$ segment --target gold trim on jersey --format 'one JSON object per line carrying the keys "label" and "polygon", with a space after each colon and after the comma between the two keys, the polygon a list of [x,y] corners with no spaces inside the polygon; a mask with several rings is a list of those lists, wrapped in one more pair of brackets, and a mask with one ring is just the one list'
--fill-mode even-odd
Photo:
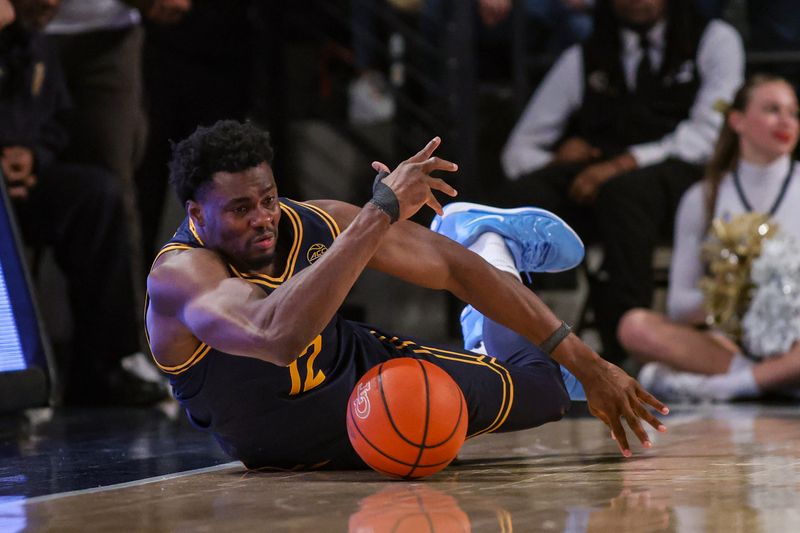
{"label": "gold trim on jersey", "polygon": [[[181,364],[172,366],[167,366],[160,363],[155,356],[152,349],[149,332],[147,326],[147,312],[150,301],[149,294],[145,292],[144,319],[144,330],[146,342],[152,359],[156,366],[165,373],[172,374],[180,374],[194,364],[200,361],[210,351],[211,347],[200,340],[198,346],[189,358]],[[161,251],[170,251],[163,249]]]}
{"label": "gold trim on jersey", "polygon": [[[143,320],[144,326],[145,339],[152,359],[158,368],[167,373],[175,374],[180,373],[169,369],[174,367],[166,367],[158,362],[154,354],[152,348],[149,333],[147,326],[147,313],[150,301],[149,294],[145,291],[144,314]],[[171,251],[180,250],[194,249],[192,245],[181,243],[175,243],[169,242],[162,247],[158,252],[151,265],[151,270],[160,257],[164,254]],[[197,349],[187,361],[192,360],[197,361],[200,359],[194,359],[196,355],[205,344],[201,342]],[[200,358],[205,357],[205,352]]]}
{"label": "gold trim on jersey", "polygon": [[183,372],[204,358],[211,350],[212,347],[201,341],[199,345],[188,359],[179,365],[169,366],[163,365],[156,361],[156,365],[165,373],[177,375]]}
{"label": "gold trim on jersey", "polygon": [[276,288],[293,275],[294,270],[301,246],[303,237],[303,229],[302,222],[298,213],[291,207],[283,203],[280,204],[281,209],[287,216],[292,226],[294,237],[294,241],[290,250],[283,273],[278,277],[272,277],[265,274],[248,272],[249,273],[242,273],[232,265],[229,265],[236,276],[242,279],[258,284],[264,285],[271,288]]}
{"label": "gold trim on jersey", "polygon": [[388,338],[374,330],[370,330],[371,334],[382,341],[387,341],[399,349],[411,346],[419,346],[419,349],[410,350],[416,354],[426,354],[440,359],[444,359],[467,364],[472,364],[486,367],[500,376],[503,388],[501,403],[496,417],[487,427],[467,436],[469,438],[495,431],[501,427],[510,414],[514,399],[514,385],[510,372],[503,366],[497,363],[496,358],[485,355],[477,354],[473,355],[426,346],[417,345],[414,341],[402,341],[397,337]]}
{"label": "gold trim on jersey", "polygon": [[194,249],[191,245],[180,243],[166,243],[159,251],[155,257],[151,265],[151,270],[157,260],[165,253],[171,251],[177,250],[181,250]]}
{"label": "gold trim on jersey", "polygon": [[329,228],[331,232],[333,237],[336,238],[341,232],[341,231],[337,223],[333,217],[325,211],[318,207],[308,203],[304,202],[297,202],[300,204],[314,212],[320,216]]}
{"label": "gold trim on jersey", "polygon": [[205,246],[204,242],[203,241],[200,237],[196,229],[194,222],[191,218],[189,218],[188,223],[188,227],[193,236],[201,246]]}
{"label": "gold trim on jersey", "polygon": [[500,376],[503,387],[501,403],[498,413],[494,420],[484,429],[467,436],[468,439],[485,433],[489,433],[495,431],[501,427],[508,417],[513,406],[514,394],[514,387],[513,380],[508,370],[497,362],[496,358],[485,355],[472,355],[440,349],[432,347],[422,346],[422,350],[411,350],[415,353],[427,353],[441,359],[445,359],[463,363],[480,365],[488,368]]}

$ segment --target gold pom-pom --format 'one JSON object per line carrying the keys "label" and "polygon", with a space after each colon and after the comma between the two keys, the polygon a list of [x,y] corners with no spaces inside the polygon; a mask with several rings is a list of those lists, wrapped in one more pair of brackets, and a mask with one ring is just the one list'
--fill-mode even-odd
{"label": "gold pom-pom", "polygon": [[759,256],[764,239],[772,237],[777,230],[777,224],[771,221],[768,215],[757,213],[744,213],[728,221],[713,219],[709,237],[703,246],[701,256],[707,267],[707,273],[700,281],[700,287],[704,295],[704,306],[707,316],[706,323],[726,333],[739,343],[742,334],[741,321],[751,300],[752,285],[750,273],[753,260]]}

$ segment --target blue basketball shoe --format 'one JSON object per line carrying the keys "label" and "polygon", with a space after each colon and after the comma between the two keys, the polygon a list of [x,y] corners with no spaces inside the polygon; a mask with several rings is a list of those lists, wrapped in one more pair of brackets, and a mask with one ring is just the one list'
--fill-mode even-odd
{"label": "blue basketball shoe", "polygon": [[584,247],[581,240],[572,228],[556,215],[546,210],[530,207],[511,209],[500,209],[472,203],[457,202],[444,205],[444,215],[435,217],[431,224],[431,229],[468,247],[483,233],[492,232],[502,236],[513,256],[518,272],[558,272],[573,268],[581,262],[584,256]]}

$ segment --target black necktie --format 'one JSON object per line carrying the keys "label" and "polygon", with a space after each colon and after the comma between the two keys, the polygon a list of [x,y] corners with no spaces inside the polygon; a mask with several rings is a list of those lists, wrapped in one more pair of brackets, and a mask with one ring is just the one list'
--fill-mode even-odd
{"label": "black necktie", "polygon": [[656,84],[656,77],[653,72],[650,57],[650,43],[646,33],[639,33],[639,44],[642,54],[641,59],[638,65],[636,75],[636,92],[643,94],[650,93]]}

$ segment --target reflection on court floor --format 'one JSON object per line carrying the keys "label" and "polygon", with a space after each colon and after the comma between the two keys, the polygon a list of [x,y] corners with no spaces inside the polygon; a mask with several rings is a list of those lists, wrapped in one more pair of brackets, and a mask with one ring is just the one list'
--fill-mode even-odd
{"label": "reflection on court floor", "polygon": [[[783,532],[800,530],[800,418],[794,406],[685,406],[668,417],[669,433],[652,435],[654,447],[627,460],[620,457],[602,424],[591,418],[574,418],[526,432],[483,436],[467,442],[456,463],[437,475],[415,482],[391,481],[372,471],[320,472],[248,472],[238,463],[225,462],[209,448],[195,440],[193,451],[185,451],[210,467],[189,469],[60,493],[22,497],[31,475],[20,472],[14,478],[4,466],[0,484],[0,530],[7,531],[143,531],[351,531],[355,532],[500,531],[614,532],[667,531]],[[141,448],[148,439],[163,439],[166,426],[156,424],[138,445],[142,462],[155,464],[172,453],[155,445],[152,458]],[[135,463],[121,457],[96,467],[108,473],[124,465],[129,475]],[[173,451],[180,451],[181,443],[172,439]],[[51,474],[59,470],[52,459]],[[148,468],[134,467],[144,475]],[[80,476],[75,468],[69,475]]]}

